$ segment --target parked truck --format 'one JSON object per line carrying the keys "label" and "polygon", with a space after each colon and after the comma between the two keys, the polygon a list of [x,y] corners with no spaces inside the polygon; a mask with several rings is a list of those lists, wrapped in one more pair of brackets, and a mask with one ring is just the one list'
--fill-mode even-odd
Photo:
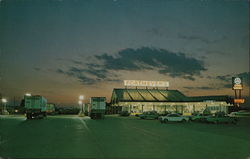
{"label": "parked truck", "polygon": [[106,97],[91,97],[90,102],[90,110],[89,115],[91,118],[92,119],[103,119],[104,117],[104,116],[106,109]]}
{"label": "parked truck", "polygon": [[27,119],[37,118],[41,118],[46,117],[46,107],[47,101],[43,96],[37,95],[31,95],[33,96],[29,95],[31,96],[26,96],[24,97],[25,103],[25,110]]}

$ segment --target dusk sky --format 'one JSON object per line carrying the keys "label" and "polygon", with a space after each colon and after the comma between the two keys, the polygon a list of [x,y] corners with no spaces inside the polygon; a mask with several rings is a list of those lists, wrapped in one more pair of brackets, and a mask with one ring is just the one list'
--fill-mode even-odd
{"label": "dusk sky", "polygon": [[249,0],[243,0],[0,0],[0,93],[10,101],[15,97],[19,100],[27,92],[44,96],[51,102],[61,105],[77,105],[79,95],[82,94],[86,96],[85,102],[88,102],[90,96],[106,96],[109,102],[113,88],[123,88],[123,80],[160,80],[169,81],[170,85],[169,89],[176,89],[188,96],[215,95],[234,95],[231,86],[231,78],[236,75],[243,78],[244,86],[243,95],[249,97]]}

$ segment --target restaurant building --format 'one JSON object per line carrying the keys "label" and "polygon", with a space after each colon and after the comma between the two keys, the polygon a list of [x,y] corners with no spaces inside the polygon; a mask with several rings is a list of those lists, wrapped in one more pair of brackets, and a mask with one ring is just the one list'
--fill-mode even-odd
{"label": "restaurant building", "polygon": [[134,88],[127,88],[129,87],[121,88],[115,88],[112,93],[110,105],[115,107],[120,106],[123,111],[128,111],[131,113],[141,113],[147,111],[156,111],[159,113],[174,112],[184,114],[190,114],[196,112],[202,112],[206,110],[210,111],[212,113],[219,112],[217,111],[222,111],[226,113],[228,112],[228,107],[232,106],[232,98],[228,96],[224,95],[220,96],[201,96],[189,97],[177,90],[170,90],[166,87],[165,89],[156,87],[152,88],[138,88],[137,86]]}

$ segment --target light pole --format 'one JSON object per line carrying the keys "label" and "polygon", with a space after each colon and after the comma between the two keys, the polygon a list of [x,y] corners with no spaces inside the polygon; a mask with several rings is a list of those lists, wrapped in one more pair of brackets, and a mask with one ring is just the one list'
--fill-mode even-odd
{"label": "light pole", "polygon": [[83,103],[84,97],[85,96],[81,95],[79,97],[79,102],[78,102],[80,106],[80,111],[79,115],[82,115],[82,112],[84,115],[83,107],[84,101]]}
{"label": "light pole", "polygon": [[6,109],[6,107],[7,99],[3,98],[1,100],[3,104],[2,114],[7,115],[5,114],[9,114]]}
{"label": "light pole", "polygon": [[83,113],[82,112],[82,108],[81,110],[82,105],[82,101],[79,100],[78,102],[80,110],[79,114]]}

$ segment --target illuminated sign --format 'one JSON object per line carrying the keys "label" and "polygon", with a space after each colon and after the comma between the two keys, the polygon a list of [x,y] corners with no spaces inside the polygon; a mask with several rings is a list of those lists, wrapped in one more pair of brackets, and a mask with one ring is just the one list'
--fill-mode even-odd
{"label": "illuminated sign", "polygon": [[124,80],[124,86],[135,86],[150,87],[169,87],[169,82],[167,81],[149,81],[133,80]]}
{"label": "illuminated sign", "polygon": [[235,90],[242,90],[243,89],[243,85],[242,80],[240,77],[232,77],[232,89]]}
{"label": "illuminated sign", "polygon": [[245,100],[243,99],[234,99],[234,103],[241,104],[245,102]]}
{"label": "illuminated sign", "polygon": [[233,88],[235,90],[242,90],[243,88],[244,87],[240,84],[241,85],[234,85]]}

